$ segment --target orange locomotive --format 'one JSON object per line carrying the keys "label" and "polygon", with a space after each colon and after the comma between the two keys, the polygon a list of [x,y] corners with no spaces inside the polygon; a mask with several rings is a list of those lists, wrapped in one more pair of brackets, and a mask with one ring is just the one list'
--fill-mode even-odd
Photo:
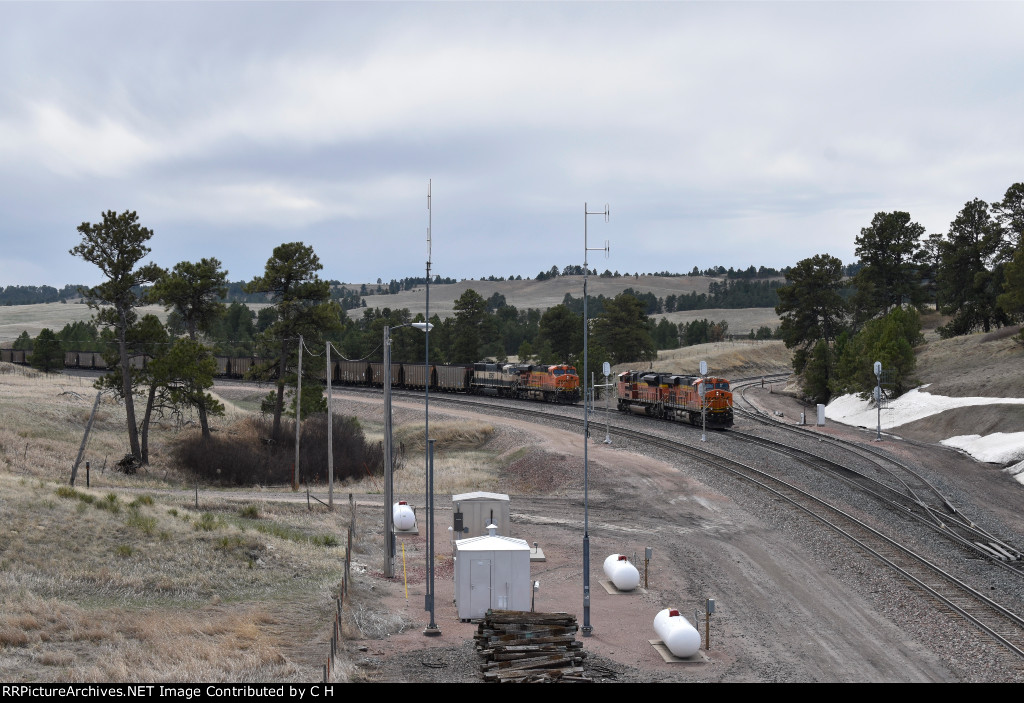
{"label": "orange locomotive", "polygon": [[626,371],[618,375],[618,409],[625,413],[635,408],[650,416],[672,420],[688,421],[696,425],[701,425],[703,408],[707,426],[723,428],[733,426],[733,400],[728,380],[721,378],[677,375],[665,373]]}
{"label": "orange locomotive", "polygon": [[579,402],[581,395],[579,378],[573,366],[562,364],[558,365],[496,364],[486,362],[474,364],[470,387],[470,392],[509,397],[572,404]]}

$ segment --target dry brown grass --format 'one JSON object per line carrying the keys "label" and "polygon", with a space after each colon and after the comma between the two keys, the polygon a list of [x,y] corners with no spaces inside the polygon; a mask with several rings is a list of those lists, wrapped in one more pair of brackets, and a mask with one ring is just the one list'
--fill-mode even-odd
{"label": "dry brown grass", "polygon": [[334,514],[307,511],[305,504],[262,504],[259,519],[244,519],[233,502],[205,499],[202,512],[189,509],[179,497],[140,500],[120,490],[85,490],[0,473],[0,492],[6,524],[0,550],[0,677],[4,681],[245,681],[316,680],[321,672],[313,655],[301,656],[306,643],[322,642],[332,611],[331,593],[340,581],[344,547],[319,546],[304,537],[342,534],[350,516],[342,506]]}
{"label": "dry brown grass", "polygon": [[629,370],[652,370],[682,374],[698,374],[700,360],[707,361],[710,374],[731,379],[736,379],[786,371],[790,370],[792,354],[781,341],[772,340],[768,341],[739,340],[731,342],[721,342],[698,345],[672,350],[659,350],[657,360],[650,362],[635,362],[616,365],[613,369],[614,373]]}
{"label": "dry brown grass", "polygon": [[[441,494],[453,494],[478,490],[487,490],[487,486],[493,486],[498,474],[498,459],[499,451],[487,448],[488,442],[494,437],[495,429],[491,424],[470,421],[455,422],[443,421],[430,423],[430,437],[436,440],[434,459],[435,492]],[[396,492],[400,490],[409,494],[425,492],[426,462],[424,454],[424,426],[420,423],[407,423],[394,429],[395,444],[405,448],[405,455],[401,470],[396,473],[395,482]]]}
{"label": "dry brown grass", "polygon": [[[170,447],[180,431],[170,422],[156,424],[151,437],[152,466],[132,477],[111,470],[112,463],[126,451],[124,406],[104,398],[84,455],[92,464],[92,488],[85,489],[84,460],[75,489],[66,484],[96,394],[87,379],[43,375],[5,364],[0,377],[0,569],[0,681],[319,681],[330,634],[334,593],[340,582],[350,507],[338,492],[379,493],[381,487],[369,481],[338,488],[337,511],[263,498],[262,488],[243,492],[200,487],[200,509],[194,508],[194,480],[170,465]],[[444,449],[435,455],[436,489],[439,494],[490,487],[497,472],[495,451],[487,448],[495,429],[490,424],[436,422],[430,432]],[[357,507],[353,604],[344,626],[348,636],[366,638],[400,631],[409,624],[378,610],[376,594],[359,586],[380,569],[380,515]],[[410,454],[395,483],[417,494],[423,491],[424,463],[421,450]],[[214,422],[217,432],[245,432],[244,413],[235,404],[230,417]],[[422,446],[422,423],[395,428],[409,445]]]}
{"label": "dry brown grass", "polygon": [[[59,331],[68,323],[91,320],[95,312],[83,303],[47,303],[43,304],[4,306],[0,307],[0,345],[14,340],[25,330],[30,336],[35,338],[43,328],[48,328],[55,332]],[[166,321],[167,314],[162,306],[156,305],[138,307],[139,315],[153,314]]]}

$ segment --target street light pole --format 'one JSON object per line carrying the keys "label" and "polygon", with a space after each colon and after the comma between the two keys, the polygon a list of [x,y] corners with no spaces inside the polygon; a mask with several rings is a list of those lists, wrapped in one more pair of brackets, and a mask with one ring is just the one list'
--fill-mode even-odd
{"label": "street light pole", "polygon": [[393,525],[393,508],[392,417],[391,380],[390,327],[385,324],[383,332],[383,362],[385,405],[385,431],[384,464],[385,494],[385,551],[384,574],[385,578],[394,578],[394,568],[395,540]]}
{"label": "street light pole", "polygon": [[[593,629],[590,622],[590,582],[588,481],[589,404],[587,389],[584,381],[584,513],[583,564],[583,605],[584,621],[581,631],[584,636],[589,636]],[[583,330],[584,351],[582,375],[584,379],[588,370],[588,337],[589,325],[588,321],[587,282],[589,269],[588,258],[588,251],[604,251],[607,257],[609,247],[606,239],[604,248],[588,248],[587,227],[587,216],[601,214],[608,221],[611,211],[606,203],[604,211],[590,212],[585,202],[585,215],[584,220],[585,228],[583,306],[584,311]]]}
{"label": "street light pole", "polygon": [[424,635],[432,636],[442,634],[435,621],[434,597],[435,593],[435,573],[434,564],[435,560],[434,541],[434,503],[433,470],[434,439],[428,439],[428,448],[429,502],[428,519],[430,524],[427,556],[428,568],[428,584],[429,592],[427,605],[430,615],[430,622],[423,632]]}

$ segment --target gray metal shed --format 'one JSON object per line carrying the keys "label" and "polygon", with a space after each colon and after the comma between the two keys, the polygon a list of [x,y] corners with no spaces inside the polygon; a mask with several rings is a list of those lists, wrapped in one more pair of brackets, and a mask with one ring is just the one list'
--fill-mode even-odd
{"label": "gray metal shed", "polygon": [[496,535],[492,524],[489,535],[468,538],[455,541],[455,561],[454,565],[455,593],[458,615],[461,621],[484,618],[488,609],[516,610],[529,611],[531,601],[530,548],[526,540]]}
{"label": "gray metal shed", "polygon": [[510,504],[508,495],[479,491],[453,495],[453,530],[455,539],[488,535],[488,525],[495,524],[499,535],[510,535]]}

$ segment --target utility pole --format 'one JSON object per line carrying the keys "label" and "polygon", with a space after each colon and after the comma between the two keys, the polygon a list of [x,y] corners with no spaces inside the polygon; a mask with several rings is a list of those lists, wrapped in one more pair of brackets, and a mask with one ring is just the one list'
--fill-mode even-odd
{"label": "utility pole", "polygon": [[328,508],[333,511],[333,479],[334,475],[333,466],[333,434],[332,399],[332,369],[330,353],[331,344],[328,340],[326,343],[326,366],[327,400],[328,409],[327,416],[327,452],[329,491]]}
{"label": "utility pole", "polygon": [[300,438],[301,416],[301,385],[303,337],[300,334],[298,348],[298,370],[296,400],[296,421],[295,444],[295,453],[293,483],[293,491],[298,490],[300,469]]}
{"label": "utility pole", "polygon": [[103,391],[99,391],[96,396],[92,410],[87,424],[76,460],[73,466],[69,485],[74,486],[77,474],[78,467],[82,459],[88,438],[96,413],[101,396]]}

